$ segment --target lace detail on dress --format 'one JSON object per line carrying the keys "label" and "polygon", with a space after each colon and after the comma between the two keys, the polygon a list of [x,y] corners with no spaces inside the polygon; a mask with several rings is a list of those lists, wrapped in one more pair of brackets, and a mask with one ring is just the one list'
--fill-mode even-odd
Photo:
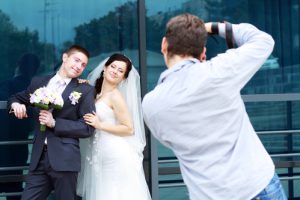
{"label": "lace detail on dress", "polygon": [[[83,161],[82,166],[84,166],[78,177],[78,194],[83,197],[83,200],[130,200],[149,200],[151,199],[149,191],[146,183],[142,166],[142,161],[132,146],[127,137],[118,136],[104,131],[96,130],[94,135],[91,138],[83,140],[88,143],[82,146],[85,149],[81,149]],[[114,124],[118,123],[113,111],[109,106],[102,101],[96,101],[96,113],[100,120]]]}
{"label": "lace detail on dress", "polygon": [[[100,142],[101,134],[102,134],[100,130],[95,130],[95,132],[93,136],[89,139],[88,144],[87,144],[89,149],[91,149],[91,154],[85,156],[85,158],[88,164],[91,165],[99,166],[101,161],[99,158],[100,148]],[[113,111],[107,104],[102,101],[99,101],[95,103],[96,108],[96,112],[97,116],[102,120],[100,121],[107,121],[111,123],[116,124],[115,116],[114,115]],[[100,168],[96,168],[94,169],[96,173],[95,175],[98,175],[99,169]]]}

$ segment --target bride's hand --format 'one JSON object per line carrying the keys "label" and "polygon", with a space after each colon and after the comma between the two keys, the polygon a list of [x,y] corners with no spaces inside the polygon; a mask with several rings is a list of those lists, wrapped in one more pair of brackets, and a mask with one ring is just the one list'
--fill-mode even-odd
{"label": "bride's hand", "polygon": [[78,83],[82,84],[83,83],[89,83],[89,81],[85,79],[78,79]]}
{"label": "bride's hand", "polygon": [[83,117],[85,121],[87,124],[92,126],[97,129],[101,129],[101,123],[95,112],[93,110],[93,113],[89,113],[84,115]]}

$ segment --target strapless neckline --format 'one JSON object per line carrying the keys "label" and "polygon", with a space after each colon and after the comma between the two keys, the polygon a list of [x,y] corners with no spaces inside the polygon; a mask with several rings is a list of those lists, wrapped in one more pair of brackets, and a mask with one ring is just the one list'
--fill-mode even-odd
{"label": "strapless neckline", "polygon": [[99,100],[101,101],[98,101],[94,104],[100,104],[101,103],[102,104],[107,108],[112,111],[113,111],[113,109],[103,101]]}

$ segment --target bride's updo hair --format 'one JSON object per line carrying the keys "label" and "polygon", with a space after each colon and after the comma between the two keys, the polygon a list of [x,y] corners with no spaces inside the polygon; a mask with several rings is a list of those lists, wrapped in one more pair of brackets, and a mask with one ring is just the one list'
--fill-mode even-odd
{"label": "bride's updo hair", "polygon": [[[124,75],[125,79],[128,77],[129,73],[130,72],[132,68],[132,64],[129,58],[122,54],[116,53],[112,55],[111,55],[107,61],[106,62],[104,67],[108,67],[109,65],[115,61],[121,61],[125,63],[126,63],[126,70]],[[102,88],[103,81],[103,77],[104,71],[103,69],[99,77],[96,81],[95,87],[96,91],[96,95],[100,93]]]}

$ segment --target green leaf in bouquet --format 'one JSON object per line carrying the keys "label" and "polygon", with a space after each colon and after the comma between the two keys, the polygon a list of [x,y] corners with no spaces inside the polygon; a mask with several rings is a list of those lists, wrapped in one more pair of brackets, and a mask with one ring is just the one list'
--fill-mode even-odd
{"label": "green leaf in bouquet", "polygon": [[54,109],[62,109],[62,106],[53,104],[51,104],[50,107]]}
{"label": "green leaf in bouquet", "polygon": [[35,103],[34,102],[34,106],[35,106],[41,109],[45,110],[49,110],[49,106],[47,104]]}

